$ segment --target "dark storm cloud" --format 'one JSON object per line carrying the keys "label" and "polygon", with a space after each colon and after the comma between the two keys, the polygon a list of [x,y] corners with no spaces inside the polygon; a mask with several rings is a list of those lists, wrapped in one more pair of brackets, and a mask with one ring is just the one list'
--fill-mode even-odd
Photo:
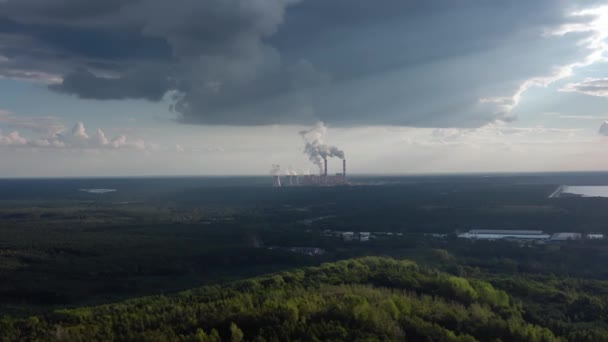
{"label": "dark storm cloud", "polygon": [[296,10],[287,12],[285,28],[272,38],[272,43],[287,54],[307,55],[313,63],[329,67],[337,77],[347,78],[399,68],[405,65],[413,66],[466,55],[498,47],[506,43],[505,39],[519,30],[535,30],[552,25],[558,25],[564,21],[564,7],[556,6],[560,1],[551,0],[521,1],[487,1],[483,2],[466,0],[454,2],[432,0],[422,1],[385,0],[380,3],[362,0],[307,0],[298,6]]}
{"label": "dark storm cloud", "polygon": [[2,4],[2,10],[5,15],[9,17],[18,17],[20,21],[29,22],[47,22],[68,23],[72,21],[83,21],[117,13],[124,6],[130,3],[133,3],[139,0],[113,0],[93,1],[71,0],[22,0],[14,1],[10,0]]}
{"label": "dark storm cloud", "polygon": [[[6,34],[16,34],[33,38],[37,42],[41,43],[59,54],[63,54],[72,58],[92,58],[102,60],[115,60],[124,59],[147,60],[151,59],[170,60],[172,55],[171,48],[163,39],[152,37],[142,37],[140,33],[119,28],[97,28],[77,27],[66,25],[57,25],[27,24],[4,18],[0,18],[0,32]],[[11,48],[16,46],[6,46],[3,55],[11,56]]]}
{"label": "dark storm cloud", "polygon": [[61,84],[52,85],[48,86],[55,91],[75,94],[82,99],[98,99],[102,100],[113,99],[146,99],[152,101],[159,101],[170,87],[170,82],[165,73],[161,72],[154,67],[148,67],[130,71],[117,78],[103,77],[99,77],[86,70],[80,70],[69,74],[65,76]]}
{"label": "dark storm cloud", "polygon": [[9,0],[0,4],[0,54],[10,58],[0,68],[0,73],[26,69],[60,74],[65,79],[51,89],[85,98],[110,99],[140,98],[156,101],[170,90],[175,94],[173,107],[181,122],[242,125],[288,123],[305,123],[320,119],[335,125],[388,124],[442,127],[479,126],[506,114],[479,104],[480,97],[510,96],[525,79],[550,72],[551,67],[581,59],[581,48],[575,44],[582,37],[573,35],[545,41],[542,35],[546,30],[577,19],[567,18],[565,13],[601,2],[594,1],[537,0],[496,1],[382,0],[184,0],[177,2],[162,0]]}

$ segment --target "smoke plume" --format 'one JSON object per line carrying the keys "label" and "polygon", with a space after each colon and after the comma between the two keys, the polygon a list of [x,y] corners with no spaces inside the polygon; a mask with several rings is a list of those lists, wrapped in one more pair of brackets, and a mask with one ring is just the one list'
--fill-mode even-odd
{"label": "smoke plume", "polygon": [[600,127],[598,132],[599,134],[604,136],[608,136],[608,121],[604,121]]}
{"label": "smoke plume", "polygon": [[299,132],[305,142],[304,153],[308,155],[310,161],[318,167],[321,173],[323,170],[323,160],[329,158],[335,157],[341,159],[345,158],[344,152],[335,146],[325,144],[324,140],[327,134],[327,128],[322,122],[318,122],[313,128]]}
{"label": "smoke plume", "polygon": [[294,169],[293,168],[292,166],[288,166],[287,170],[286,171],[286,175],[289,176],[298,176],[298,172]]}
{"label": "smoke plume", "polygon": [[271,168],[270,173],[273,176],[279,176],[281,172],[281,168],[280,165],[276,164],[273,164]]}

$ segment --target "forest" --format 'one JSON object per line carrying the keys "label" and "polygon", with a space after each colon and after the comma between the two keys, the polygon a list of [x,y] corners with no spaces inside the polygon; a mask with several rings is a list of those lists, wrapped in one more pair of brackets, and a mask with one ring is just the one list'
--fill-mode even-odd
{"label": "forest", "polygon": [[235,282],[222,286],[208,286],[190,290],[171,296],[155,296],[101,306],[57,311],[41,317],[1,320],[0,336],[3,340],[42,341],[87,341],[91,340],[148,341],[284,341],[292,340],[322,341],[383,341],[402,340],[471,341],[593,341],[608,340],[608,331],[605,326],[593,323],[606,317],[603,307],[606,303],[598,298],[584,297],[577,300],[584,309],[569,318],[573,320],[585,319],[589,323],[579,329],[575,324],[564,322],[562,327],[571,329],[553,331],[526,318],[522,302],[484,281],[450,275],[406,260],[371,257],[324,264]]}
{"label": "forest", "polygon": [[[547,232],[563,231],[608,233],[603,223],[608,217],[608,200],[601,198],[547,198],[556,186],[543,178],[435,178],[431,177],[371,186],[273,189],[264,185],[226,185],[217,179],[71,180],[16,182],[0,181],[0,287],[0,341],[315,341],[463,340],[468,341],[608,341],[608,242],[603,240],[526,244],[509,241],[471,241],[455,237],[458,232],[474,229],[541,229]],[[365,241],[344,239],[327,231],[371,232],[373,237]],[[111,194],[92,196],[77,189],[94,187],[119,189]],[[323,252],[312,256],[298,251],[315,248]]]}

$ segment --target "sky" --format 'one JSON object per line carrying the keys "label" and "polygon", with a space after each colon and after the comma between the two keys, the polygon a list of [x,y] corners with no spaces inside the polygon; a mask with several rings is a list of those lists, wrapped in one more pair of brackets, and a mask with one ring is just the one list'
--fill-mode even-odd
{"label": "sky", "polygon": [[[316,173],[318,168],[313,149],[333,147],[345,155],[351,173],[392,174],[608,170],[608,1],[590,0],[377,0],[0,0],[0,177],[146,176],[159,175],[265,175],[280,166],[280,173]],[[341,169],[340,153],[329,160],[330,173]]]}

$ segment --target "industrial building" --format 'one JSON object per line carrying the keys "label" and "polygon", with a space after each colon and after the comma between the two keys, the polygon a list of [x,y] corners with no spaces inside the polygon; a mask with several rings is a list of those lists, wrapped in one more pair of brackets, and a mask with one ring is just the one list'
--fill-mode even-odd
{"label": "industrial building", "polygon": [[304,255],[311,256],[320,256],[324,254],[325,250],[321,248],[315,247],[286,247],[272,246],[267,248],[270,250],[277,250],[287,252],[291,252]]}
{"label": "industrial building", "polygon": [[551,240],[554,241],[561,241],[574,240],[578,240],[582,239],[583,235],[580,233],[560,232],[559,233],[555,233],[551,236]]}
{"label": "industrial building", "polygon": [[293,174],[284,176],[284,180],[282,182],[278,173],[273,174],[273,187],[292,186],[328,186],[347,185],[348,183],[346,176],[346,160],[342,158],[342,173],[337,173],[334,175],[328,175],[328,162],[327,158],[324,158],[324,167],[322,172],[318,175],[305,175],[301,176]]}
{"label": "industrial building", "polygon": [[338,173],[334,175],[328,175],[328,162],[327,158],[324,158],[324,167],[323,172],[319,175],[304,175],[300,181],[300,185],[311,186],[328,186],[343,185],[347,184],[346,175],[346,160],[342,158],[343,169],[342,173]]}
{"label": "industrial building", "polygon": [[540,230],[471,230],[468,232],[457,235],[461,238],[480,240],[498,240],[502,239],[523,240],[534,241],[532,240],[559,242],[581,240],[585,238],[588,239],[603,239],[605,235],[596,233],[592,234],[586,234],[571,232],[559,232],[549,235]]}
{"label": "industrial building", "polygon": [[458,235],[459,238],[463,238],[481,240],[492,240],[507,239],[530,240],[546,240],[550,238],[550,234],[544,234],[543,231],[537,230],[470,230],[469,232],[463,233]]}
{"label": "industrial building", "polygon": [[345,241],[353,241],[368,242],[373,236],[371,232],[362,232],[342,231],[338,231],[326,230],[322,232],[322,236],[329,237],[340,238]]}

